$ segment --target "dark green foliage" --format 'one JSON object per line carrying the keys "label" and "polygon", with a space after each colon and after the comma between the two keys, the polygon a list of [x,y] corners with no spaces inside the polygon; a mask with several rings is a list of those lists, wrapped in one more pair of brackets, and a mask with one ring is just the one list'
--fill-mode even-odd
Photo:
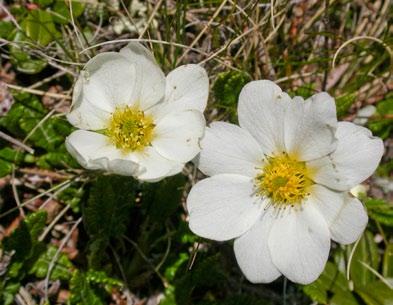
{"label": "dark green foliage", "polygon": [[236,121],[236,112],[239,94],[244,85],[250,81],[251,79],[249,75],[243,72],[231,71],[225,72],[219,73],[215,82],[212,89],[213,95],[216,101],[216,105],[221,108],[225,110],[229,113],[231,121]]}
{"label": "dark green foliage", "polygon": [[91,286],[89,282],[86,278],[85,274],[77,270],[76,270],[73,275],[70,282],[70,289],[71,293],[70,304],[75,305],[103,305],[105,304],[101,296],[98,296],[99,292]]}
{"label": "dark green foliage", "polygon": [[88,201],[83,209],[83,213],[85,228],[91,239],[89,247],[90,251],[90,264],[93,268],[99,266],[102,257],[102,253],[108,245],[112,238],[120,238],[125,232],[127,225],[131,218],[130,211],[135,199],[135,188],[137,184],[131,177],[109,176],[100,176],[91,188]]}
{"label": "dark green foliage", "polygon": [[183,191],[184,184],[186,180],[184,176],[178,175],[164,180],[156,186],[154,187],[153,194],[152,202],[150,206],[149,215],[153,221],[160,223],[165,221],[169,217],[179,208],[179,202],[181,198]]}
{"label": "dark green foliage", "polygon": [[242,88],[245,84],[251,80],[248,74],[242,72],[234,71],[227,72],[223,72],[217,75],[217,78],[213,86],[213,91],[214,97],[219,105],[229,107],[236,107],[238,101],[238,97]]}
{"label": "dark green foliage", "polygon": [[[176,279],[175,286],[176,286],[175,295],[177,304],[195,304],[195,300],[193,298],[193,292],[198,289],[199,292],[198,297],[204,297],[204,291],[211,289],[217,288],[224,283],[227,277],[220,263],[220,254],[204,259],[203,261],[196,264],[191,271],[185,272],[183,268],[178,271],[184,275]],[[184,269],[187,266],[183,266]]]}
{"label": "dark green foliage", "polygon": [[44,228],[46,219],[46,211],[39,211],[26,217],[12,233],[9,237],[5,238],[3,242],[3,250],[6,255],[11,255],[11,260],[9,264],[2,280],[2,286],[4,289],[5,293],[1,295],[4,303],[8,304],[18,290],[20,281],[24,278],[30,269],[32,264],[40,255],[45,249],[44,244],[38,241],[38,238]]}
{"label": "dark green foliage", "polygon": [[122,286],[121,282],[115,279],[109,277],[104,273],[106,272],[90,270],[86,272],[82,272],[77,270],[74,272],[70,282],[71,295],[70,302],[71,305],[94,305],[107,304],[105,301],[105,295],[102,288],[103,286],[108,292],[114,287],[120,287]]}

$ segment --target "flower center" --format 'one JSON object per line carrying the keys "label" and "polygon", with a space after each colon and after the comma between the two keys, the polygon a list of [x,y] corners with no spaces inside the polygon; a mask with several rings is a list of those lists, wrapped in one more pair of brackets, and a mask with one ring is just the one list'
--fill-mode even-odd
{"label": "flower center", "polygon": [[111,117],[106,134],[117,148],[127,151],[135,151],[140,150],[149,145],[153,138],[154,123],[151,116],[147,115],[142,111],[134,107],[127,106],[122,108],[116,108]]}
{"label": "flower center", "polygon": [[286,205],[291,205],[300,204],[304,198],[308,195],[308,188],[312,183],[305,162],[300,162],[290,158],[287,154],[283,154],[283,155],[267,158],[264,165],[261,169],[261,173],[257,175],[256,180],[257,194],[268,197],[272,200],[272,204],[277,206]]}

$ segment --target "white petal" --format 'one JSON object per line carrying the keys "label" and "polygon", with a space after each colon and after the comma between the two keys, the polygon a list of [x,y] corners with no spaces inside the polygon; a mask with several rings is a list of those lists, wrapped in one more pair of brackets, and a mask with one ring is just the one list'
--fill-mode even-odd
{"label": "white petal", "polygon": [[98,130],[106,128],[108,123],[109,118],[111,114],[111,110],[107,107],[101,107],[98,105],[90,102],[90,100],[83,96],[83,78],[81,75],[76,82],[74,87],[73,94],[73,102],[71,111],[67,115],[67,120],[74,126],[81,129],[92,130]]}
{"label": "white petal", "polygon": [[238,175],[226,174],[221,174],[203,180],[194,185],[189,194],[187,200],[187,206],[190,218],[189,223],[191,231],[200,236],[206,238],[221,241],[232,239],[244,234],[257,220],[260,216],[263,208],[260,199],[254,196],[254,189],[253,184],[250,178]]}
{"label": "white petal", "polygon": [[155,148],[150,146],[145,148],[142,152],[133,152],[128,155],[127,158],[139,164],[140,167],[139,172],[135,177],[138,179],[143,181],[154,182],[158,181],[166,177],[174,175],[180,172],[184,166],[184,163],[173,161],[165,158],[157,152]]}
{"label": "white petal", "polygon": [[323,271],[328,258],[330,246],[330,235],[328,227],[324,219],[316,208],[306,202],[301,211],[289,210],[287,215],[277,216],[270,232],[268,243],[273,262],[280,272],[290,280],[297,283],[304,284],[308,284],[316,280]]}
{"label": "white petal", "polygon": [[364,230],[367,224],[368,218],[366,211],[361,202],[357,199],[352,197],[346,192],[339,192],[331,190],[321,185],[313,185],[310,190],[310,197],[309,202],[316,206],[325,219],[329,227],[332,239],[342,244],[350,244],[357,240]]}
{"label": "white petal", "polygon": [[250,282],[255,283],[266,283],[271,282],[278,278],[281,274],[273,263],[268,245],[268,237],[274,220],[269,209],[254,225],[251,229],[234,241],[234,250],[237,261],[243,273]]}
{"label": "white petal", "polygon": [[365,180],[374,172],[378,165],[383,154],[384,148],[382,140],[373,136],[369,130],[363,127],[347,122],[340,122],[337,129],[336,136],[338,140],[338,144],[336,150],[328,156],[308,163],[310,167],[314,168],[315,172],[313,179],[317,182],[337,190],[346,191]]}
{"label": "white petal", "polygon": [[118,105],[127,105],[133,103],[138,97],[137,79],[139,78],[134,64],[133,64],[120,54],[115,52],[109,52],[105,53],[101,53],[89,60],[80,76],[82,80],[82,97],[90,102],[90,103],[107,111],[111,111]]}
{"label": "white petal", "polygon": [[179,110],[184,109],[193,109],[202,112],[205,110],[208,98],[209,84],[208,76],[205,69],[198,65],[193,64],[189,64],[178,67],[169,73],[166,78],[166,87],[165,100],[172,106]]}
{"label": "white petal", "polygon": [[221,122],[214,122],[205,131],[205,135],[201,142],[202,151],[199,156],[199,169],[205,174],[209,176],[225,173],[239,174],[250,177],[255,177],[257,173],[257,169],[264,157],[263,152],[260,146],[248,131],[232,124]]}
{"label": "white petal", "polygon": [[106,136],[94,132],[82,130],[76,130],[66,140],[66,147],[70,154],[75,157],[80,164],[87,169],[96,170],[102,170],[121,175],[132,176],[137,172],[138,166],[135,162],[126,159],[124,155],[111,144]]}
{"label": "white petal", "polygon": [[339,214],[335,220],[331,225],[330,228],[332,235],[333,240],[342,244],[350,244],[354,242],[361,236],[367,225],[368,220],[368,216],[364,206],[357,198],[353,198],[349,194],[345,196],[344,204]]}
{"label": "white petal", "polygon": [[280,89],[277,85],[270,81],[266,80],[260,80],[248,83],[242,90],[239,97],[238,114],[240,127],[247,129],[250,133],[259,143],[266,154],[270,155],[277,154],[285,150],[284,139],[284,113],[286,103],[290,102],[290,97]]}
{"label": "white petal", "polygon": [[200,149],[199,140],[203,135],[205,127],[205,120],[203,115],[201,112],[194,110],[183,110],[185,111],[173,112],[168,114],[157,122],[154,130],[155,134],[151,145],[164,157],[173,160],[185,163],[189,161],[199,153]]}
{"label": "white petal", "polygon": [[285,143],[286,151],[291,155],[295,155],[299,160],[306,161],[322,157],[327,155],[335,149],[335,133],[337,126],[336,109],[334,99],[324,92],[315,95],[305,101],[301,98],[297,97],[288,105],[285,118]]}
{"label": "white petal", "polygon": [[165,95],[165,76],[160,68],[156,63],[153,56],[149,50],[139,43],[135,42],[130,42],[127,46],[120,50],[120,54],[126,58],[127,60],[135,65],[137,69],[137,86],[139,90],[139,98],[138,102],[142,110],[146,110],[163,99]]}

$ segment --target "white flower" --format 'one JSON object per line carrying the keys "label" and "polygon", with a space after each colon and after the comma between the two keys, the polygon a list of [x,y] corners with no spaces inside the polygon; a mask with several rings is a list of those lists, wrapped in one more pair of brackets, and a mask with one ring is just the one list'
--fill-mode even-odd
{"label": "white flower", "polygon": [[185,164],[196,156],[200,150],[199,140],[204,135],[205,121],[203,114],[208,96],[208,78],[204,69],[197,65],[192,64],[181,66],[169,73],[166,77],[156,63],[151,53],[139,43],[131,43],[119,52],[101,53],[90,60],[86,65],[75,85],[72,108],[67,117],[70,123],[79,129],[71,134],[66,141],[67,149],[84,168],[95,170],[103,170],[122,175],[133,176],[140,180],[155,181],[180,172]]}
{"label": "white flower", "polygon": [[300,97],[291,98],[271,81],[252,81],[244,87],[239,97],[238,114],[240,126],[222,122],[213,123],[206,129],[199,161],[199,170],[211,177],[198,182],[192,189],[187,200],[191,230],[202,237],[219,241],[234,239],[234,250],[239,266],[247,278],[254,283],[272,282],[282,274],[292,281],[305,284],[315,281],[323,270],[329,255],[330,239],[346,245],[357,240],[365,228],[368,218],[362,203],[347,193],[350,189],[370,176],[377,166],[383,153],[383,141],[372,136],[370,130],[347,122],[337,123],[335,102],[327,93],[318,93],[305,101]]}

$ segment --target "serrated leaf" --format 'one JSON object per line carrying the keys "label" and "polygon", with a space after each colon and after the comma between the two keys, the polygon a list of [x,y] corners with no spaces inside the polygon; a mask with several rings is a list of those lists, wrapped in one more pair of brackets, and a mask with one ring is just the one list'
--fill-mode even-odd
{"label": "serrated leaf", "polygon": [[[175,295],[177,303],[186,305],[189,304],[194,304],[192,297],[192,292],[197,288],[202,289],[202,291],[208,291],[207,287],[208,288],[220,287],[226,281],[227,277],[224,270],[220,264],[220,255],[216,255],[211,257],[206,258],[202,261],[196,262],[191,270],[187,272],[182,271],[178,270],[184,275],[178,279],[175,283]],[[203,295],[198,296],[203,298]]]}
{"label": "serrated leaf", "polygon": [[123,283],[119,280],[109,277],[104,271],[88,270],[85,275],[86,278],[89,283],[98,285],[102,285],[107,287],[110,289],[113,287],[117,286],[118,287],[122,287]]}
{"label": "serrated leaf", "polygon": [[98,294],[96,290],[94,290],[91,286],[89,282],[86,278],[85,274],[78,270],[76,270],[73,275],[70,281],[70,294],[71,292],[70,301],[70,305],[103,305],[105,304],[102,299]]}
{"label": "serrated leaf", "polygon": [[89,248],[92,252],[90,256],[91,267],[96,268],[103,255],[98,251],[104,251],[108,243],[111,238],[120,238],[125,232],[127,225],[130,220],[130,211],[134,201],[135,195],[134,195],[136,183],[132,178],[117,176],[101,176],[96,181],[90,191],[90,195],[86,204],[82,211],[85,222],[86,230],[91,239]]}
{"label": "serrated leaf", "polygon": [[[37,260],[34,263],[32,267],[29,272],[29,273],[34,275],[39,278],[46,278],[48,271],[48,267],[56,253],[58,249],[53,246],[49,246],[45,252],[41,254]],[[50,280],[69,280],[72,273],[71,273],[73,266],[71,262],[64,253],[60,253],[52,269],[50,276]]]}
{"label": "serrated leaf", "polygon": [[338,117],[344,116],[355,101],[356,99],[356,93],[351,93],[340,97],[336,98],[336,102],[337,114]]}
{"label": "serrated leaf", "polygon": [[46,221],[47,217],[47,212],[43,210],[40,210],[36,212],[31,214],[30,214],[26,217],[24,221],[28,227],[28,229],[30,233],[31,238],[34,244],[37,241],[39,236],[42,232],[45,226]]}
{"label": "serrated leaf", "polygon": [[184,185],[186,181],[185,177],[182,175],[178,175],[171,177],[167,178],[159,183],[158,186],[154,186],[153,192],[154,192],[152,203],[150,206],[149,216],[156,222],[163,222],[170,216],[180,207],[179,203],[182,195]]}
{"label": "serrated leaf", "polygon": [[45,225],[46,215],[47,215],[45,211],[38,211],[27,216],[12,233],[9,237],[5,238],[3,242],[3,247],[6,252],[10,253],[14,253],[11,260],[11,263],[8,267],[7,276],[11,278],[16,278],[23,277],[26,271],[25,268],[29,264],[31,260],[35,260],[37,256],[41,253],[43,244],[38,241],[38,237],[41,233]]}
{"label": "serrated leaf", "polygon": [[215,82],[212,89],[215,98],[218,103],[219,104],[232,107],[237,105],[238,97],[243,86],[249,81],[250,81],[250,77],[246,73],[235,71],[225,72],[219,73]]}

